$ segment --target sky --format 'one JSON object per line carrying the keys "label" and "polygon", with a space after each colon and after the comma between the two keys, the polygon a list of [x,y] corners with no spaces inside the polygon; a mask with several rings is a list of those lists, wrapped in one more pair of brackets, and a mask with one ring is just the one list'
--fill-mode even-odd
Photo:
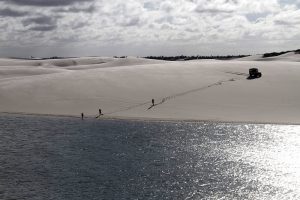
{"label": "sky", "polygon": [[168,56],[177,55],[221,55],[254,54],[277,51],[300,49],[300,0],[125,0],[0,0],[0,57],[25,57],[78,56],[139,56],[162,55]]}

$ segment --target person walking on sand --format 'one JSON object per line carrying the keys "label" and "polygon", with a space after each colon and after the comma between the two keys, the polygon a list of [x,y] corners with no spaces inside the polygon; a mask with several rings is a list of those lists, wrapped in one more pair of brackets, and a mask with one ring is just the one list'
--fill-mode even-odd
{"label": "person walking on sand", "polygon": [[153,98],[152,100],[152,106],[156,105],[155,104],[155,102]]}
{"label": "person walking on sand", "polygon": [[84,113],[81,113],[81,118],[83,121],[84,117]]}

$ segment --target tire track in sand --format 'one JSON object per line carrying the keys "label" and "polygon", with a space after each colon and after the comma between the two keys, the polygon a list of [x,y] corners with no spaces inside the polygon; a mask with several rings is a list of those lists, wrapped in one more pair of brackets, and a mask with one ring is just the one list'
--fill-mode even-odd
{"label": "tire track in sand", "polygon": [[[149,110],[170,100],[193,93],[201,91],[212,87],[219,86],[225,83],[235,81],[240,79],[232,78],[227,80],[221,81],[219,81],[215,83],[197,88],[186,91],[179,93],[174,94],[166,97],[163,97],[161,101],[158,103],[150,106],[147,110]],[[119,109],[111,112],[104,113],[104,115],[109,115],[125,111],[140,107],[144,106],[148,104],[151,104],[151,100],[144,102],[130,106],[122,108]]]}
{"label": "tire track in sand", "polygon": [[166,102],[167,101],[174,99],[178,97],[184,96],[188,94],[193,93],[207,89],[212,87],[219,86],[227,82],[230,82],[235,81],[240,79],[238,79],[232,78],[227,80],[221,81],[219,81],[215,83],[205,86],[197,88],[180,93],[175,94],[162,98],[161,102],[157,103],[158,104],[154,104],[154,106],[149,107],[148,110],[154,107],[162,104]]}

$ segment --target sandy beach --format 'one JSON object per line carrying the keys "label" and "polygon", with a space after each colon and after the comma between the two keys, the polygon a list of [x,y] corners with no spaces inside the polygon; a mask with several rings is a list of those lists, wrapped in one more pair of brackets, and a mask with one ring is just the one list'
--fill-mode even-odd
{"label": "sandy beach", "polygon": [[[133,118],[137,119],[200,120],[214,121],[283,123],[300,124],[300,96],[298,88],[300,84],[300,54],[290,53],[271,58],[264,58],[260,55],[233,60],[222,61],[218,60],[171,61],[162,61],[131,57],[126,58],[92,57],[44,60],[0,59],[0,112],[81,116],[82,112],[88,117],[96,117],[100,108],[104,115],[100,118]],[[247,80],[248,69],[256,66],[262,74],[260,79]],[[151,107],[151,99],[155,99],[155,106]]]}

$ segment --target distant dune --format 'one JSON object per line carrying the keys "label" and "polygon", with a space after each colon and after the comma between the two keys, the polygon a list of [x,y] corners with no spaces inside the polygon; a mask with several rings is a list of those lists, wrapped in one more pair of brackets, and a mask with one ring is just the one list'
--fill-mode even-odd
{"label": "distant dune", "polygon": [[298,53],[293,52],[289,52],[278,56],[267,57],[263,57],[263,55],[255,55],[242,58],[237,59],[235,60],[244,61],[283,61],[296,62],[300,62],[300,54]]}
{"label": "distant dune", "polygon": [[[200,120],[223,121],[280,123],[300,124],[300,95],[298,89],[300,82],[300,55],[292,52],[280,56],[264,58],[260,55],[227,61],[208,60],[184,61],[176,61],[170,62],[130,57],[126,58],[92,57],[40,60],[0,59],[0,112],[64,115],[80,116],[82,112],[89,117],[96,117],[100,107],[104,114],[101,118],[165,119],[170,120]],[[260,79],[247,80],[248,69],[257,66],[263,75]],[[151,107],[151,98],[155,99],[155,106]]]}

